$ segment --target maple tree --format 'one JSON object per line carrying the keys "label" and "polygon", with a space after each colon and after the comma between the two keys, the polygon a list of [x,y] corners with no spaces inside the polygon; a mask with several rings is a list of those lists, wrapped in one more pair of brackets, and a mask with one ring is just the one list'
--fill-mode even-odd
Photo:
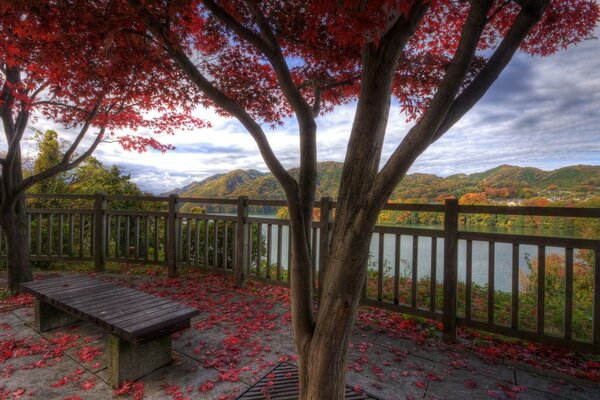
{"label": "maple tree", "polygon": [[[281,185],[287,197],[292,236],[292,263],[291,272],[293,333],[298,353],[301,399],[343,399],[348,344],[366,274],[370,236],[380,210],[418,156],[443,135],[482,98],[518,50],[543,57],[590,37],[599,19],[598,3],[591,0],[429,0],[348,0],[340,2],[317,1],[193,0],[169,1],[147,0],[72,2],[64,11],[75,9],[85,15],[95,14],[111,32],[105,38],[107,43],[118,43],[133,32],[140,37],[138,45],[163,50],[165,66],[175,63],[191,86],[189,93],[198,93],[200,105],[215,108],[219,114],[236,118],[254,139],[266,164]],[[317,165],[316,137],[318,116],[348,102],[356,102],[356,110],[347,149],[329,250],[320,266],[320,300],[317,312],[313,308],[311,239]],[[297,180],[286,171],[269,143],[264,126],[275,127],[291,116],[297,120],[300,164]],[[413,125],[385,163],[380,167],[383,144],[392,100],[399,103]]]}
{"label": "maple tree", "polygon": [[[591,36],[598,21],[598,3],[586,0],[450,1],[383,0],[330,2],[324,1],[224,1],[214,0],[170,2],[127,0],[144,31],[165,47],[169,59],[174,61],[203,94],[203,104],[215,107],[222,114],[237,118],[255,140],[264,161],[283,188],[287,198],[292,235],[292,259],[291,276],[293,329],[298,354],[301,399],[343,399],[348,344],[365,278],[371,233],[381,208],[417,157],[465,115],[484,95],[518,50],[534,55],[546,56]],[[330,247],[320,266],[320,299],[317,313],[313,308],[311,233],[317,171],[316,133],[318,116],[352,100],[357,102],[340,185]],[[277,126],[287,117],[295,117],[298,127],[300,163],[298,180],[291,176],[283,167],[269,143],[263,125]],[[380,167],[383,143],[392,99],[396,100],[414,124],[386,162]]]}
{"label": "maple tree", "polygon": [[[186,90],[179,70],[163,60],[162,50],[138,43],[146,39],[137,35],[122,36],[117,40],[111,40],[111,31],[98,19],[71,8],[59,9],[51,3],[39,2],[3,2],[0,6],[0,112],[6,147],[1,158],[0,224],[6,235],[8,274],[8,285],[11,290],[18,291],[20,282],[31,280],[27,223],[24,194],[27,189],[75,167],[88,158],[102,141],[108,139],[118,141],[124,148],[140,152],[150,148],[164,151],[170,148],[152,137],[130,133],[118,133],[142,129],[169,133],[176,127],[192,127],[203,126],[203,122],[191,116],[190,112],[196,100],[192,91]],[[58,159],[36,170],[30,175],[24,176],[21,146],[27,130],[39,117],[71,131],[71,135],[61,134],[64,140],[71,139],[67,148],[58,155]],[[148,116],[152,110],[159,116]],[[173,106],[176,102],[179,107],[176,111]]]}

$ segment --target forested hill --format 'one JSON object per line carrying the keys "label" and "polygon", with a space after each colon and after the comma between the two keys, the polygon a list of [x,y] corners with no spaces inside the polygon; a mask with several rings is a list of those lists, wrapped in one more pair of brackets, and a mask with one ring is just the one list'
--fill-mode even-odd
{"label": "forested hill", "polygon": [[[551,201],[570,200],[584,200],[600,195],[600,166],[579,165],[566,167],[551,171],[545,171],[537,168],[502,165],[484,172],[469,174],[456,174],[443,178],[435,175],[418,173],[408,175],[395,190],[391,200],[402,201],[437,202],[446,197],[453,196],[460,198],[466,195],[474,197],[473,202],[502,201],[537,198],[544,198]],[[236,170],[225,174],[215,175],[180,189],[175,189],[165,194],[175,193],[187,197],[210,197],[233,198],[242,195],[257,199],[285,199],[283,191],[273,176],[253,170]],[[321,162],[318,167],[318,177],[317,198],[324,196],[336,197],[342,170],[342,163],[332,162]],[[297,178],[298,168],[289,170]]]}

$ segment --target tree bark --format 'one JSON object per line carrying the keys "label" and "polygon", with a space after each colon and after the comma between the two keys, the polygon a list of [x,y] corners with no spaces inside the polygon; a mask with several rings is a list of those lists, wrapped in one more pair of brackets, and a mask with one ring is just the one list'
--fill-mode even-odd
{"label": "tree bark", "polygon": [[2,224],[2,228],[6,236],[7,252],[8,278],[8,289],[15,293],[20,291],[20,283],[27,282],[33,280],[33,276],[30,262],[29,249],[28,226],[27,216],[25,212],[25,203],[24,196],[20,196],[17,200],[14,207],[4,212],[0,217]]}

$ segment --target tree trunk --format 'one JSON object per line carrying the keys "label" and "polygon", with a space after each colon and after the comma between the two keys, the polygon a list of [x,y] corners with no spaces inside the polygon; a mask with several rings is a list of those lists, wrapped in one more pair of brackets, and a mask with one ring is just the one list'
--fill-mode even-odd
{"label": "tree trunk", "polygon": [[[349,222],[346,226],[346,234],[331,242],[326,275],[321,296],[319,310],[313,334],[309,345],[302,349],[299,359],[301,400],[343,400],[345,391],[348,347],[363,286],[366,279],[366,274],[371,232],[362,231],[362,227]],[[307,386],[302,386],[303,381]]]}
{"label": "tree trunk", "polygon": [[33,277],[30,263],[29,252],[28,221],[25,211],[25,202],[23,198],[19,198],[16,202],[15,206],[6,211],[0,216],[2,223],[2,228],[6,236],[7,252],[8,289],[13,292],[19,292],[20,288],[20,283],[31,281]]}

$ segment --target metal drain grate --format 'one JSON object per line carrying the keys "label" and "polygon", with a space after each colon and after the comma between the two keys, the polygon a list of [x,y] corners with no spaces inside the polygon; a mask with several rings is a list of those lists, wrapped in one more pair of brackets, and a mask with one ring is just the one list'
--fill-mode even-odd
{"label": "metal drain grate", "polygon": [[[237,400],[297,400],[299,395],[298,384],[298,374],[297,367],[286,362],[282,362],[255,384],[238,397]],[[347,384],[345,396],[345,400],[382,400],[381,398],[365,393],[359,393],[353,390],[354,389]]]}

